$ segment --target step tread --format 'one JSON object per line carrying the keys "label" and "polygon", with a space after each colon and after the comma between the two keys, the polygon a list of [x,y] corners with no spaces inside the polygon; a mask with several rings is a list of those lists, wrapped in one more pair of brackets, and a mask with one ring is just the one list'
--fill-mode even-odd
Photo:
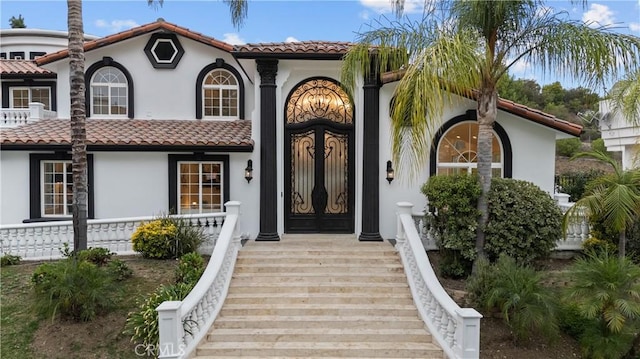
{"label": "step tread", "polygon": [[201,349],[308,349],[400,349],[415,349],[442,350],[439,346],[431,342],[425,342],[421,343],[417,342],[341,342],[337,341],[331,342],[231,342],[227,341],[225,342],[207,342],[198,347]]}
{"label": "step tread", "polygon": [[378,329],[366,328],[307,328],[303,330],[294,328],[216,328],[209,331],[211,333],[221,335],[252,335],[269,334],[292,335],[296,335],[300,334],[311,335],[329,334],[334,335],[350,334],[369,335],[424,335],[426,338],[430,336],[427,330],[415,328],[402,329],[396,328],[382,328]]}

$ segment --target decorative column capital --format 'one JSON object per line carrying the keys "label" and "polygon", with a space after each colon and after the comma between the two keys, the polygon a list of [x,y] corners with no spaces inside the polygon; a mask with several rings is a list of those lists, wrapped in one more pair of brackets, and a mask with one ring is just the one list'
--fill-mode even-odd
{"label": "decorative column capital", "polygon": [[278,66],[278,60],[272,59],[257,59],[256,62],[257,66],[257,70],[261,77],[261,84],[271,84],[275,85],[276,78]]}

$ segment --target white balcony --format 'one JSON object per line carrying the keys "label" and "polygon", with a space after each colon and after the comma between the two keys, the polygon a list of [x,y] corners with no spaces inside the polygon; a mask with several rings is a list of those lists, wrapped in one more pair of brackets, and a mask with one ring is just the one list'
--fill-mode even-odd
{"label": "white balcony", "polygon": [[54,111],[46,110],[43,103],[31,102],[33,103],[29,103],[29,108],[2,108],[0,114],[0,127],[5,128],[15,127],[35,122],[44,119],[56,118],[58,114]]}

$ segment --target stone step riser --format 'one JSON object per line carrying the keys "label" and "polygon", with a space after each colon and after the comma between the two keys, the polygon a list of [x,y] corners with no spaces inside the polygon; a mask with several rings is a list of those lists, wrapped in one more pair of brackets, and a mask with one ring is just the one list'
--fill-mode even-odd
{"label": "stone step riser", "polygon": [[419,334],[247,334],[243,336],[235,334],[225,334],[222,330],[213,334],[209,333],[206,340],[211,343],[218,342],[267,342],[271,343],[278,342],[308,342],[312,343],[319,342],[357,342],[362,343],[371,342],[375,343],[392,342],[430,343],[433,338],[425,333]]}
{"label": "stone step riser", "polygon": [[295,305],[299,304],[320,305],[330,304],[343,305],[348,304],[371,305],[379,305],[392,304],[409,305],[413,304],[412,298],[408,297],[403,298],[383,297],[310,297],[285,297],[281,296],[277,297],[253,297],[239,298],[231,296],[226,299],[225,304],[233,304],[254,305],[259,306],[273,304],[286,304]]}
{"label": "stone step riser", "polygon": [[342,257],[343,258],[320,257],[289,256],[285,258],[269,258],[265,257],[254,258],[248,257],[241,257],[237,259],[236,265],[240,266],[251,265],[259,266],[276,262],[282,265],[291,265],[295,264],[312,265],[353,265],[378,266],[382,264],[391,264],[400,265],[400,260],[396,257],[378,257],[364,258]]}
{"label": "stone step riser", "polygon": [[295,320],[286,320],[275,317],[265,320],[252,320],[248,318],[236,318],[228,317],[224,318],[220,317],[214,323],[213,329],[300,329],[302,331],[310,329],[368,329],[373,330],[378,329],[382,330],[389,329],[424,329],[424,323],[420,320],[416,318],[403,318],[400,320],[393,318],[382,320],[351,320],[347,317],[333,320],[315,320],[312,318],[307,318]]}
{"label": "stone step riser", "polygon": [[334,283],[402,283],[406,282],[406,278],[395,276],[351,276],[347,275],[341,276],[319,275],[267,275],[253,276],[246,274],[240,275],[234,275],[233,280],[235,285],[249,285],[256,284],[279,283],[297,283],[299,284]]}
{"label": "stone step riser", "polygon": [[285,308],[235,308],[223,307],[220,313],[220,317],[227,316],[252,316],[256,315],[261,316],[362,316],[373,315],[391,317],[417,317],[418,315],[416,308],[408,309],[391,309],[387,310],[371,309],[343,309],[339,307],[333,308],[325,308],[319,309],[309,305],[309,308],[293,308],[289,309]]}
{"label": "stone step riser", "polygon": [[321,248],[317,249],[303,248],[293,248],[285,249],[280,247],[276,248],[244,248],[239,251],[238,258],[268,258],[266,257],[277,258],[304,257],[362,257],[366,258],[373,257],[380,258],[393,257],[397,257],[397,252],[393,249],[383,250],[374,247],[368,248],[359,247],[358,250],[334,250]]}
{"label": "stone step riser", "polygon": [[294,285],[290,286],[279,286],[275,285],[271,286],[266,285],[256,286],[246,286],[234,285],[233,280],[229,290],[229,294],[271,294],[280,293],[284,295],[289,294],[327,294],[356,293],[371,296],[378,296],[386,293],[393,294],[402,294],[407,292],[407,286],[397,286],[381,287],[379,282],[375,286],[369,285],[369,286],[356,283],[350,283],[350,286],[343,285],[341,286],[321,286],[317,285],[313,286]]}
{"label": "stone step riser", "polygon": [[368,273],[371,275],[391,273],[404,273],[402,266],[398,265],[365,266],[333,265],[284,265],[280,266],[274,265],[255,266],[249,265],[243,265],[241,264],[236,266],[236,273],[313,273],[320,271],[321,272],[329,270],[344,274],[359,274]]}
{"label": "stone step riser", "polygon": [[332,356],[344,358],[357,357],[382,358],[392,357],[420,358],[443,358],[440,349],[398,349],[394,348],[384,349],[366,349],[360,348],[352,349],[348,348],[318,349],[307,349],[303,348],[285,349],[275,348],[271,349],[259,348],[244,348],[240,345],[236,348],[214,348],[199,347],[197,351],[197,356],[216,356],[220,357],[241,356],[268,356],[289,357],[302,358],[312,356]]}

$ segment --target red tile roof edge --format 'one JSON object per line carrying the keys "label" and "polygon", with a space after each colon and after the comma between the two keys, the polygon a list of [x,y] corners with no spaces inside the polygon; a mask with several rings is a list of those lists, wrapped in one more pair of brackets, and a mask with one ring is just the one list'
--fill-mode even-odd
{"label": "red tile roof edge", "polygon": [[[161,29],[172,32],[199,42],[225,51],[230,52],[234,49],[233,45],[224,42],[216,39],[174,24],[159,19],[158,21],[143,25],[98,39],[90,41],[84,43],[84,51],[86,52],[111,44],[155,31]],[[43,65],[65,58],[69,56],[68,49],[64,49],[41,57],[35,60],[37,65]]]}
{"label": "red tile roof edge", "polygon": [[[582,133],[583,127],[565,120],[560,119],[552,115],[539,110],[534,109],[503,98],[498,98],[497,105],[498,109],[511,113],[518,116],[560,131],[577,137]],[[404,76],[405,70],[397,70],[381,74],[381,83],[385,84],[398,81]],[[470,91],[469,93],[461,95],[474,100],[477,100],[477,91]]]}

